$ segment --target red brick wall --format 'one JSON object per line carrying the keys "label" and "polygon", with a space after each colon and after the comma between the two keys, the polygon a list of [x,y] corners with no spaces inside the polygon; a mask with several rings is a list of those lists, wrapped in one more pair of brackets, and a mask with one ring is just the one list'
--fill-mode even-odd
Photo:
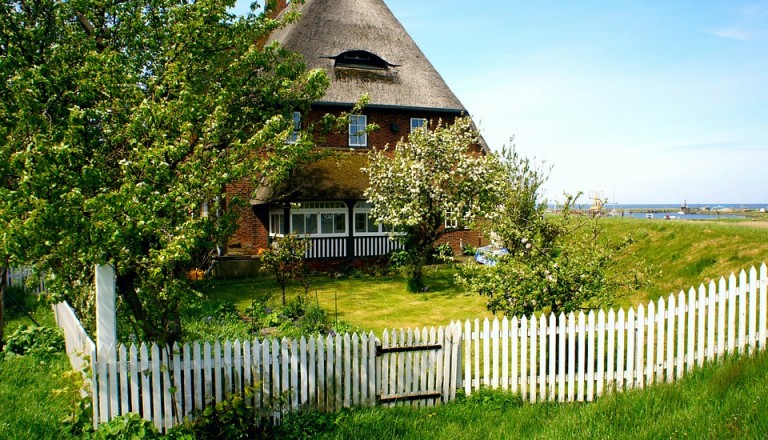
{"label": "red brick wall", "polygon": [[249,202],[253,190],[250,182],[245,180],[228,186],[226,190],[229,197],[236,196],[245,201],[245,206],[234,208],[239,210],[238,228],[227,244],[227,253],[235,255],[256,255],[259,248],[265,248],[267,245],[269,218],[269,209],[267,205],[259,205],[251,206]]}
{"label": "red brick wall", "polygon": [[485,246],[489,244],[489,242],[485,236],[481,232],[473,230],[456,230],[447,233],[440,238],[437,242],[436,245],[447,243],[451,245],[455,255],[461,255],[463,246],[468,244],[475,247]]}
{"label": "red brick wall", "polygon": [[[354,147],[356,149],[364,150],[372,148],[382,148],[387,144],[394,147],[398,141],[410,134],[410,118],[424,118],[428,120],[431,128],[435,128],[440,120],[445,124],[453,123],[457,116],[452,113],[439,113],[411,110],[385,109],[366,108],[361,113],[367,116],[367,124],[378,124],[378,129],[368,133],[368,148]],[[341,132],[331,133],[324,133],[319,130],[315,130],[317,146],[348,149],[348,130],[345,126]],[[308,124],[317,123],[324,114],[338,114],[342,112],[335,108],[323,108],[319,107],[312,110],[309,115],[302,115],[304,127]]]}

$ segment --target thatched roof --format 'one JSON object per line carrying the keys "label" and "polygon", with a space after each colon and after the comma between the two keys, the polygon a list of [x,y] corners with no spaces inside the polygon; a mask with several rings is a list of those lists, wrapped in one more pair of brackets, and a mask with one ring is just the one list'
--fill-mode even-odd
{"label": "thatched roof", "polygon": [[[332,80],[326,95],[318,104],[336,104],[353,105],[364,92],[370,96],[368,107],[403,107],[416,109],[458,112],[466,112],[464,107],[387,6],[383,0],[308,0],[302,5],[293,5],[287,9],[296,8],[301,12],[301,18],[296,22],[274,32],[269,40],[279,42],[285,47],[303,55],[308,68],[324,68]],[[335,67],[336,57],[352,51],[364,51],[378,56],[383,62],[380,69],[364,69],[345,67]]]}
{"label": "thatched roof", "polygon": [[294,171],[289,179],[274,187],[261,187],[257,191],[250,204],[276,203],[290,200],[313,201],[340,200],[364,200],[363,192],[369,187],[369,177],[360,170],[368,165],[368,155],[362,152],[353,152],[345,151],[344,154],[334,154],[306,165]]}

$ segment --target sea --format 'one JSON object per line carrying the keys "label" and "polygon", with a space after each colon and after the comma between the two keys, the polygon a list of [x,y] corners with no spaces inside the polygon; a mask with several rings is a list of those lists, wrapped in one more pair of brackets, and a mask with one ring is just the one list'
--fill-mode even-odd
{"label": "sea", "polygon": [[[670,220],[710,220],[724,218],[745,218],[743,212],[747,211],[768,212],[768,203],[748,203],[702,204],[686,204],[692,212],[688,213],[682,213],[680,204],[633,204],[607,203],[604,207],[605,211],[608,216],[616,217]],[[589,210],[590,204],[585,204],[580,207],[584,210]],[[556,205],[550,203],[550,209],[557,209]]]}

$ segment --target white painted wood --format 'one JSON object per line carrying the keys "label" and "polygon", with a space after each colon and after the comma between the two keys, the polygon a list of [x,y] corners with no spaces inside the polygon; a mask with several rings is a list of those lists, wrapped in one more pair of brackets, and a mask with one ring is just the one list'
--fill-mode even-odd
{"label": "white painted wood", "polygon": [[452,335],[451,328],[447,328],[444,332],[443,346],[442,354],[443,360],[443,388],[441,392],[443,402],[447,402],[452,393],[450,389],[453,383],[455,383],[455,378],[452,382],[451,371],[451,364],[452,358],[451,354],[452,348]]}
{"label": "white painted wood", "polygon": [[253,399],[255,408],[260,409],[264,408],[263,401],[263,368],[262,364],[263,344],[255,337],[252,344],[252,377],[254,389],[254,395]]}
{"label": "white painted wood", "polygon": [[343,395],[343,405],[346,409],[352,406],[352,378],[350,373],[352,372],[352,361],[351,357],[352,353],[351,346],[352,342],[349,334],[348,333],[343,336],[343,371],[338,372],[343,375],[343,382],[344,386]]}
{"label": "white painted wood", "polygon": [[567,358],[568,368],[567,381],[568,379],[567,388],[567,401],[574,401],[575,397],[575,376],[576,370],[575,366],[576,362],[576,319],[574,314],[572,311],[568,316],[568,354]]}
{"label": "white painted wood", "polygon": [[473,385],[474,389],[479,389],[482,383],[481,381],[480,358],[481,335],[480,330],[480,323],[479,319],[475,319],[474,324],[474,335],[475,339],[474,344],[474,370],[475,374],[474,381]]}
{"label": "white painted wood", "polygon": [[634,388],[634,384],[635,348],[636,337],[635,332],[635,313],[633,308],[630,308],[627,314],[626,331],[626,345],[625,368],[624,379],[625,387],[629,389]]}
{"label": "white painted wood", "polygon": [[[326,348],[325,343],[325,339],[321,337],[317,337],[317,365],[316,369],[317,377],[316,387],[317,391],[317,398],[316,403],[319,409],[323,410],[327,409],[326,399],[325,360]],[[386,331],[384,335],[386,339]]]}
{"label": "white painted wood", "polygon": [[519,368],[520,360],[519,353],[520,323],[517,317],[513,317],[510,324],[512,333],[510,343],[511,341],[511,388],[512,392],[518,392],[520,383]]}
{"label": "white painted wood", "polygon": [[234,393],[242,396],[243,389],[242,384],[242,346],[238,338],[232,345],[232,380]]}
{"label": "white painted wood", "polygon": [[113,267],[109,265],[95,265],[95,292],[96,314],[96,343],[98,347],[107,346],[114,346],[118,345],[117,332],[116,309],[115,280],[115,272]]}
{"label": "white painted wood", "polygon": [[487,318],[483,320],[482,338],[481,336],[483,347],[483,363],[482,386],[490,386],[490,369],[491,365],[490,360],[490,347],[491,343],[490,332],[490,325]]}
{"label": "white painted wood", "polygon": [[716,334],[717,332],[717,359],[721,358],[726,351],[726,346],[725,342],[726,334],[726,325],[725,314],[728,294],[726,288],[725,279],[721,277],[718,284],[718,303],[717,307],[718,311],[718,320]]}
{"label": "white painted wood", "polygon": [[162,389],[161,380],[161,363],[160,350],[157,344],[153,343],[150,349],[151,361],[151,377],[152,379],[151,388],[153,415],[153,423],[158,430],[162,430],[164,425],[163,420],[163,412],[162,397],[164,393]]}
{"label": "white painted wood", "polygon": [[168,385],[174,389],[174,393],[170,394],[173,400],[171,401],[172,407],[172,413],[169,414],[170,425],[167,429],[182,421],[182,390],[181,355],[180,348],[177,343],[174,343],[170,357],[173,368],[168,370],[173,372],[173,374]]}
{"label": "white painted wood", "polygon": [[192,359],[191,348],[189,344],[185,343],[182,348],[182,355],[183,363],[181,367],[183,372],[183,384],[182,386],[184,394],[181,416],[182,418],[191,414],[193,410],[193,386],[192,377],[193,373],[192,366]]}
{"label": "white painted wood", "polygon": [[111,418],[120,415],[119,400],[119,391],[117,377],[118,368],[117,349],[115,346],[109,345],[106,350],[106,355],[108,384],[107,387],[109,395],[109,417]]}
{"label": "white painted wood", "polygon": [[696,291],[692,286],[689,290],[688,295],[687,307],[685,310],[687,314],[687,321],[686,325],[687,335],[686,358],[686,367],[687,371],[691,371],[695,366],[696,328]]}
{"label": "white painted wood", "polygon": [[527,317],[523,316],[520,321],[520,390],[523,400],[529,400],[527,393],[528,391],[528,359],[527,361],[528,348],[527,344],[528,338],[528,321]]}
{"label": "white painted wood", "polygon": [[577,401],[584,401],[585,393],[585,377],[586,343],[586,318],[583,312],[579,312],[578,317],[577,350],[577,357],[575,358],[577,361],[576,367],[577,375]]}
{"label": "white painted wood", "polygon": [[492,362],[491,366],[492,372],[491,386],[494,390],[499,387],[500,380],[499,373],[499,341],[500,332],[498,319],[494,319],[492,325],[490,342],[492,346]]}
{"label": "white painted wood", "polygon": [[596,385],[596,396],[602,396],[604,391],[605,377],[605,363],[606,359],[605,346],[605,334],[606,318],[604,310],[600,310],[597,315],[597,362]]}
{"label": "white painted wood", "polygon": [[[248,406],[255,406],[253,394],[246,391],[248,390],[253,391],[254,380],[253,379],[253,354],[251,348],[251,341],[244,339],[242,347],[242,366],[243,388],[245,392],[245,401]],[[302,383],[306,384],[306,380]]]}
{"label": "white painted wood", "polygon": [[[290,394],[291,403],[291,407],[295,412],[299,407],[300,390],[299,375],[299,367],[300,355],[298,345],[298,341],[295,339],[291,339],[289,345],[290,373],[290,383],[288,386],[288,390]],[[287,367],[287,361],[283,364]]]}
{"label": "white painted wood", "polygon": [[705,358],[706,325],[706,287],[701,283],[698,290],[697,309],[697,334],[696,363],[699,367],[703,366]]}
{"label": "white painted wood", "polygon": [[532,403],[537,401],[537,392],[536,388],[537,382],[537,321],[536,315],[532,315],[529,321],[529,326],[528,330],[530,343],[530,349],[529,356],[530,360],[529,391],[529,399]]}
{"label": "white painted wood", "polygon": [[464,326],[464,367],[464,390],[467,395],[471,395],[472,391],[472,360],[471,355],[474,345],[470,320],[466,319]]}
{"label": "white painted wood", "polygon": [[135,344],[131,344],[129,351],[129,373],[131,400],[131,411],[138,414],[140,411],[140,384],[139,379],[140,365],[138,359],[138,351]]}
{"label": "white painted wood", "polygon": [[260,392],[262,404],[261,408],[266,409],[271,405],[272,399],[272,376],[271,372],[272,364],[272,357],[271,350],[272,344],[270,340],[264,339],[261,343],[261,355],[260,359],[261,365],[261,394]]}
{"label": "white painted wood", "polygon": [[221,343],[218,340],[214,343],[212,352],[213,374],[213,388],[214,401],[218,403],[223,400],[224,377],[223,368],[223,357]]}
{"label": "white painted wood", "polygon": [[708,288],[709,287],[707,305],[708,309],[707,312],[707,346],[706,350],[707,350],[706,360],[710,361],[715,359],[715,355],[717,348],[715,341],[715,332],[719,323],[716,319],[716,311],[719,307],[717,305],[717,292],[714,281],[710,281]]}
{"label": "white painted wood", "polygon": [[587,401],[593,401],[595,397],[595,353],[596,349],[595,336],[595,319],[596,319],[594,311],[590,311],[587,317],[587,325],[586,329],[587,333],[587,347],[586,370],[586,397]]}
{"label": "white painted wood", "polygon": [[310,336],[307,342],[307,367],[306,371],[307,385],[305,392],[306,399],[302,403],[317,406],[317,351],[316,339],[314,336]]}
{"label": "white painted wood", "polygon": [[625,389],[625,358],[626,352],[625,348],[626,330],[625,312],[621,307],[617,313],[616,332],[616,365],[615,382],[616,390],[620,391]]}
{"label": "white painted wood", "polygon": [[[567,367],[566,346],[566,333],[567,327],[565,314],[561,312],[558,318],[558,374],[558,401],[562,402],[565,401],[566,396],[565,392],[566,384],[566,371]],[[513,354],[513,369],[516,364],[516,360]]]}
{"label": "white painted wood", "polygon": [[645,386],[645,360],[644,356],[645,352],[645,336],[646,330],[645,309],[642,304],[638,306],[636,326],[637,343],[636,348],[636,368],[635,366],[636,383],[637,387],[642,388]]}
{"label": "white painted wood", "polygon": [[675,361],[675,354],[674,350],[675,346],[676,306],[675,296],[671,294],[669,297],[667,315],[667,326],[666,333],[667,337],[666,342],[666,381],[671,383],[674,379]]}
{"label": "white painted wood", "polygon": [[501,381],[500,386],[507,391],[509,387],[509,322],[508,318],[504,316],[501,323]]}
{"label": "white painted wood", "polygon": [[616,367],[615,363],[616,343],[615,339],[616,329],[616,314],[612,308],[608,310],[606,334],[607,332],[607,350],[606,373],[607,386],[611,389],[617,388],[616,377]]}
{"label": "white painted wood", "polygon": [[747,305],[746,301],[747,297],[747,286],[746,271],[740,270],[737,289],[738,305],[738,331],[737,335],[738,341],[738,353],[743,353],[747,343],[746,337],[747,323]]}
{"label": "white painted wood", "polygon": [[654,383],[656,367],[654,354],[657,341],[655,337],[656,321],[655,303],[651,300],[648,305],[647,332],[646,367],[646,382],[649,386]]}
{"label": "white painted wood", "polygon": [[678,295],[677,311],[676,315],[677,333],[676,350],[677,348],[676,361],[676,377],[681,378],[685,369],[685,321],[686,305],[684,292],[681,290]]}
{"label": "white painted wood", "polygon": [[148,349],[145,343],[142,342],[139,349],[140,364],[141,372],[140,376],[142,393],[142,418],[149,421],[153,420],[153,416],[151,398],[152,396],[149,377],[150,371],[150,362],[148,353]]}
{"label": "white painted wood", "polygon": [[333,386],[334,394],[333,409],[337,410],[341,408],[343,403],[342,386],[342,350],[342,340],[340,335],[336,335],[334,338],[334,347],[335,351],[334,355],[333,374]]}
{"label": "white painted wood", "polygon": [[757,333],[757,288],[758,282],[756,269],[752,266],[749,272],[749,281],[748,286],[749,290],[748,307],[749,319],[748,338],[748,343],[752,352],[756,351]]}
{"label": "white painted wood", "polygon": [[361,384],[360,380],[361,376],[360,359],[361,360],[358,334],[354,333],[350,339],[351,343],[351,359],[352,369],[350,378],[352,387],[351,392],[351,405],[358,406],[362,404],[361,399]]}
{"label": "white painted wood", "polygon": [[663,297],[658,300],[657,321],[657,334],[656,347],[657,351],[656,356],[656,368],[655,377],[658,382],[663,382],[665,378],[665,364],[666,360],[665,355],[665,332],[666,304]]}
{"label": "white painted wood", "polygon": [[759,301],[758,326],[759,330],[758,341],[758,345],[760,349],[766,349],[766,338],[768,335],[768,266],[764,263],[760,266],[759,297]]}
{"label": "white painted wood", "polygon": [[[401,390],[401,394],[409,394],[413,392],[413,383],[415,378],[413,376],[414,369],[413,360],[413,352],[409,352],[405,353],[404,360],[405,361],[404,380]],[[408,329],[406,333],[406,342],[404,346],[409,347],[414,346],[414,337],[412,329]]]}
{"label": "white painted wood", "polygon": [[286,403],[286,405],[292,404],[291,399],[291,395],[289,397],[291,380],[291,363],[292,357],[290,351],[290,341],[286,338],[282,338],[280,342],[280,354],[279,358],[280,378],[280,396]]}
{"label": "white painted wood", "polygon": [[[270,403],[274,404],[280,400],[282,391],[281,384],[281,371],[280,367],[281,359],[281,346],[276,339],[271,341],[271,381],[270,379],[271,387],[270,395],[272,399]],[[277,408],[273,413],[273,417],[279,421],[281,414]]]}
{"label": "white painted wood", "polygon": [[377,359],[375,355],[376,345],[375,347],[376,339],[374,333],[370,331],[367,341],[367,355],[368,366],[367,373],[368,393],[367,397],[369,406],[373,406],[375,404],[376,392],[376,381],[378,377],[377,371],[378,373]]}
{"label": "white painted wood", "polygon": [[171,374],[173,370],[171,348],[167,346],[161,347],[161,352],[162,364],[161,368],[162,378],[162,386],[161,390],[163,403],[163,425],[165,431],[172,427],[174,422],[173,417],[173,412],[174,408],[173,401]]}
{"label": "white painted wood", "polygon": [[451,325],[451,367],[450,371],[451,377],[451,382],[448,395],[443,399],[446,401],[448,400],[453,401],[456,397],[456,389],[458,388],[459,370],[460,355],[459,351],[461,347],[460,343],[461,339],[460,330],[460,326],[456,325]]}
{"label": "white painted wood", "polygon": [[117,379],[119,383],[119,407],[118,414],[122,415],[131,411],[130,404],[129,387],[128,372],[128,357],[126,347],[122,344],[120,344],[118,350],[118,366],[119,376]]}
{"label": "white painted wood", "polygon": [[736,349],[736,330],[737,316],[736,312],[737,304],[737,287],[735,275],[733,273],[729,276],[728,285],[728,301],[727,299],[728,307],[728,325],[727,344],[726,348],[728,353],[734,353]]}
{"label": "white painted wood", "polygon": [[548,398],[550,401],[554,401],[556,397],[556,379],[557,375],[556,370],[557,342],[557,323],[555,313],[549,313],[549,324],[548,333],[549,339],[548,350],[548,363],[549,361],[548,381],[549,393]]}
{"label": "white painted wood", "polygon": [[538,375],[539,389],[539,401],[545,401],[547,397],[547,370],[546,372],[547,364],[547,321],[545,316],[541,315],[539,318],[539,326],[538,339],[539,355],[538,357],[539,361]]}

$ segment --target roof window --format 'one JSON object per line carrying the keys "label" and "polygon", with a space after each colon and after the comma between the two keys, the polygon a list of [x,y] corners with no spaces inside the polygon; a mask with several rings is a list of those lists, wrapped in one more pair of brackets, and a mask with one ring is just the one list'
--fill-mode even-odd
{"label": "roof window", "polygon": [[370,69],[388,69],[391,65],[380,57],[372,53],[361,50],[353,50],[344,52],[334,57],[335,62],[334,67],[344,67]]}

